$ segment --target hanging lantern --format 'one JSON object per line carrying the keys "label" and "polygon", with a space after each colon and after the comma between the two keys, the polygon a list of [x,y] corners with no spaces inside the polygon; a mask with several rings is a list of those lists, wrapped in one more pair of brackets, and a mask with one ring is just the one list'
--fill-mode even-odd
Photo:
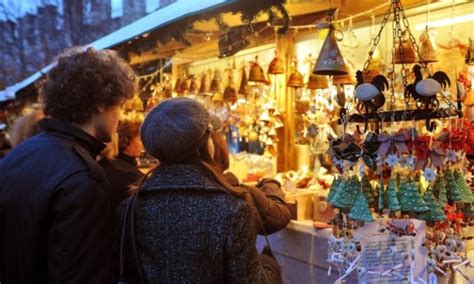
{"label": "hanging lantern", "polygon": [[267,81],[264,72],[262,68],[258,63],[258,56],[256,56],[255,60],[256,61],[252,63],[252,66],[250,70],[248,81],[250,82],[263,83],[267,83]]}
{"label": "hanging lantern", "polygon": [[345,63],[335,37],[335,30],[333,25],[329,25],[329,32],[324,42],[315,66],[313,70],[313,74],[324,75],[343,75],[347,74]]}
{"label": "hanging lantern", "polygon": [[296,58],[293,62],[293,70],[288,80],[287,86],[289,87],[296,88],[300,88],[304,86],[304,80],[303,76],[297,69],[297,61]]}
{"label": "hanging lantern", "polygon": [[193,75],[191,81],[188,92],[190,94],[194,94],[198,93],[198,84],[196,79]]}
{"label": "hanging lantern", "polygon": [[307,86],[308,89],[324,89],[328,88],[328,82],[326,77],[321,75],[311,74],[308,81]]}
{"label": "hanging lantern", "polygon": [[431,40],[430,35],[428,30],[426,29],[421,35],[419,39],[420,43],[421,43],[420,50],[420,57],[418,62],[422,62],[426,63],[437,62],[438,60]]}
{"label": "hanging lantern", "polygon": [[[403,31],[401,42],[402,42],[401,47],[399,42],[397,39],[396,45],[394,57],[395,57],[394,60],[395,64],[400,64],[405,63],[403,64],[415,63],[416,59],[415,50],[411,42],[410,42],[408,33],[405,29],[405,31]],[[403,59],[399,49],[402,48],[403,50]]]}
{"label": "hanging lantern", "polygon": [[212,80],[210,85],[209,92],[214,93],[215,93],[221,92],[221,81],[219,72],[217,70],[214,72],[214,76]]}
{"label": "hanging lantern", "polygon": [[276,49],[275,51],[275,56],[270,63],[268,69],[268,74],[276,75],[277,74],[283,74],[285,73],[285,69],[283,60],[279,57],[278,56]]}

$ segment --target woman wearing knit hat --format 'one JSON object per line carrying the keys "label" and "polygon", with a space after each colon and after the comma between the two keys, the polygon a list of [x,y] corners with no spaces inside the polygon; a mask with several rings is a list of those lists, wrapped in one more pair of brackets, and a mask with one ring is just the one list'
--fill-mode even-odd
{"label": "woman wearing knit hat", "polygon": [[121,250],[121,276],[130,283],[223,283],[227,282],[258,283],[276,283],[281,282],[279,265],[270,253],[258,254],[255,248],[256,229],[251,221],[251,211],[245,200],[246,191],[230,186],[215,165],[210,153],[212,149],[209,137],[213,130],[211,118],[203,105],[191,99],[181,97],[163,101],[148,114],[141,128],[141,136],[144,147],[149,153],[160,161],[160,166],[145,177],[138,192],[121,207],[123,220]]}

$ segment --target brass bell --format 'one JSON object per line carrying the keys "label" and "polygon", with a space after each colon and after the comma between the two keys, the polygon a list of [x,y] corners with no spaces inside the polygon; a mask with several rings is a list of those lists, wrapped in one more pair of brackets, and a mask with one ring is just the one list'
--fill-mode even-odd
{"label": "brass bell", "polygon": [[213,94],[212,99],[213,102],[222,102],[223,100],[223,94],[221,92],[217,92]]}
{"label": "brass bell", "polygon": [[244,66],[242,69],[242,72],[240,86],[238,92],[238,93],[246,96],[251,93],[249,89],[247,76],[245,70]]}
{"label": "brass bell", "polygon": [[297,63],[296,58],[293,63],[293,69],[292,73],[291,73],[288,81],[287,84],[288,87],[296,88],[300,88],[304,86],[304,80],[303,76],[297,69]]}
{"label": "brass bell", "polygon": [[181,93],[181,78],[179,75],[178,78],[176,80],[174,88],[174,91],[178,93]]}
{"label": "brass bell", "polygon": [[224,101],[228,102],[232,104],[234,104],[237,100],[237,94],[236,89],[231,86],[227,86],[224,91],[223,97]]}
{"label": "brass bell", "polygon": [[337,43],[335,36],[335,29],[332,24],[329,27],[329,32],[324,42],[315,66],[313,70],[313,74],[324,75],[343,75],[347,74],[346,65],[340,50]]}
{"label": "brass bell", "polygon": [[234,87],[232,87],[232,81],[233,83],[231,72],[233,71],[229,71],[228,84],[229,85],[225,88],[223,96],[223,100],[232,104],[234,104],[237,100],[237,95],[236,91]]}
{"label": "brass bell", "polygon": [[258,56],[256,56],[255,60],[256,61],[252,63],[252,66],[249,73],[248,81],[250,82],[263,83],[267,83],[267,81],[264,72],[262,68],[258,63]]}
{"label": "brass bell", "polygon": [[321,75],[311,74],[308,81],[307,86],[308,89],[324,89],[328,88],[328,81],[326,77]]}
{"label": "brass bell", "polygon": [[179,92],[177,93],[184,93],[189,90],[188,80],[185,78],[184,77],[181,81],[179,88]]}
{"label": "brass bell", "polygon": [[346,64],[345,69],[347,73],[348,74],[343,75],[333,76],[333,85],[344,85],[355,84],[355,78],[352,77],[349,67]]}
{"label": "brass bell", "polygon": [[217,70],[216,70],[214,74],[214,76],[212,80],[210,85],[209,92],[214,93],[222,92],[221,91],[220,74],[219,74]]}
{"label": "brass bell", "polygon": [[[400,45],[400,41],[398,40],[397,39],[394,57],[394,60],[395,64],[400,64],[405,63],[403,64],[415,63],[416,59],[415,50],[412,44],[409,40],[409,36],[407,30],[403,31],[401,42],[402,42],[401,48]],[[403,56],[400,52],[400,48],[404,49],[403,50]]]}
{"label": "brass bell", "polygon": [[277,51],[275,49],[275,56],[270,63],[268,69],[268,74],[276,75],[277,74],[283,74],[285,73],[285,69],[283,60],[282,59],[278,57]]}
{"label": "brass bell", "polygon": [[202,76],[199,91],[200,94],[208,94],[209,92],[208,88],[207,90],[208,82],[208,76],[205,72]]}
{"label": "brass bell", "polygon": [[172,97],[172,90],[169,88],[164,88],[163,93],[163,98],[167,99]]}
{"label": "brass bell", "polygon": [[429,31],[426,29],[421,35],[419,39],[420,44],[421,42],[420,51],[420,57],[418,61],[419,62],[429,63],[438,61],[432,42],[430,36]]}
{"label": "brass bell", "polygon": [[198,93],[198,84],[196,79],[193,75],[191,81],[188,92],[190,94],[194,94]]}
{"label": "brass bell", "polygon": [[381,74],[378,69],[372,68],[369,67],[369,68],[364,75],[363,80],[364,83],[368,83],[372,82],[372,81],[376,76]]}

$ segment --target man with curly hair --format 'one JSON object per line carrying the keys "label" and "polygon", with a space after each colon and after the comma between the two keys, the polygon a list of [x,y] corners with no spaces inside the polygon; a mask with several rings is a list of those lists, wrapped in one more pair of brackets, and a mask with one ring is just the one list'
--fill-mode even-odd
{"label": "man with curly hair", "polygon": [[14,148],[0,163],[0,283],[113,283],[115,262],[114,251],[116,225],[115,214],[111,204],[111,188],[104,172],[94,159],[105,148],[104,143],[110,141],[119,121],[121,105],[135,93],[137,84],[131,67],[112,50],[99,51],[91,48],[85,50],[76,48],[67,51],[58,57],[57,64],[39,84],[39,91],[43,101],[46,118],[40,124],[42,132]]}

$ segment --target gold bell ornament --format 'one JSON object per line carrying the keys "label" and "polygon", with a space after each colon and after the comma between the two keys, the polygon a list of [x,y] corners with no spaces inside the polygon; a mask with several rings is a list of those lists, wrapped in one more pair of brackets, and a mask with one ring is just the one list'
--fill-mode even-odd
{"label": "gold bell ornament", "polygon": [[317,89],[325,89],[329,87],[328,85],[328,81],[326,77],[321,75],[311,74],[309,77],[307,84],[307,88],[312,90]]}
{"label": "gold bell ornament", "polygon": [[430,37],[430,34],[427,26],[426,29],[421,35],[419,39],[420,44],[421,42],[420,51],[420,57],[422,58],[419,58],[418,62],[427,63],[436,62],[438,61],[433,45],[432,41]]}
{"label": "gold bell ornament", "polygon": [[249,82],[262,83],[267,83],[267,80],[265,76],[264,72],[262,68],[259,64],[258,61],[258,55],[257,57],[256,55],[254,63],[253,61],[252,64],[249,74],[248,80]]}
{"label": "gold bell ornament", "polygon": [[347,74],[346,64],[340,50],[336,40],[335,34],[336,30],[331,23],[329,26],[329,32],[323,44],[322,48],[320,52],[315,66],[312,73],[319,75],[343,75]]}
{"label": "gold bell ornament", "polygon": [[191,79],[191,81],[188,92],[190,94],[197,94],[199,90],[197,80],[194,75],[193,75]]}
{"label": "gold bell ornament", "polygon": [[182,94],[188,91],[189,89],[188,81],[184,75],[180,82],[179,91],[178,93]]}
{"label": "gold bell ornament", "polygon": [[380,71],[378,69],[372,68],[371,69],[370,65],[367,71],[364,75],[363,80],[364,83],[368,83],[372,82],[372,81],[376,76],[381,75]]}
{"label": "gold bell ornament", "polygon": [[276,130],[275,127],[272,127],[268,133],[268,136],[272,137],[277,136]]}
{"label": "gold bell ornament", "polygon": [[288,87],[297,88],[302,88],[304,85],[304,79],[302,74],[298,71],[297,66],[297,61],[298,60],[294,59],[293,64],[293,70],[289,77],[287,85]]}
{"label": "gold bell ornament", "polygon": [[203,73],[201,79],[201,83],[199,89],[199,94],[205,95],[209,93],[209,90],[207,89],[208,83],[208,75],[205,73]]}
{"label": "gold bell ornament", "polygon": [[215,70],[213,79],[212,80],[210,85],[209,92],[214,93],[222,92],[221,91],[221,82],[220,73],[217,71],[219,70]]}
{"label": "gold bell ornament", "polygon": [[222,102],[224,98],[223,95],[223,93],[221,92],[215,92],[212,97],[212,101],[215,102]]}
{"label": "gold bell ornament", "polygon": [[238,92],[238,93],[246,96],[250,94],[250,90],[248,84],[248,80],[247,75],[245,71],[245,67],[242,67],[241,77],[240,86]]}
{"label": "gold bell ornament", "polygon": [[[394,57],[395,55],[395,64],[399,64],[404,63],[404,64],[415,63],[416,61],[416,57],[415,50],[412,44],[409,39],[409,35],[407,31],[408,30],[404,30],[402,34],[401,43],[401,48],[400,45],[398,38],[396,44],[395,52]],[[403,50],[403,58],[401,53],[400,52],[400,48],[404,49]]]}
{"label": "gold bell ornament", "polygon": [[229,71],[228,82],[228,84],[224,91],[223,98],[226,102],[233,104],[237,101],[237,93],[235,89],[232,85],[233,84],[232,75],[231,71]]}
{"label": "gold bell ornament", "polygon": [[356,82],[352,75],[352,71],[351,73],[350,70],[348,66],[345,66],[346,69],[345,69],[347,73],[343,75],[333,76],[332,84],[335,85],[348,85],[353,84]]}
{"label": "gold bell ornament", "polygon": [[174,90],[177,93],[181,93],[181,85],[182,81],[181,80],[181,76],[177,76],[179,77],[177,78],[175,83]]}
{"label": "gold bell ornament", "polygon": [[275,56],[270,63],[268,68],[268,72],[266,72],[270,75],[284,74],[285,72],[285,68],[283,60],[279,57],[277,52],[275,49]]}

